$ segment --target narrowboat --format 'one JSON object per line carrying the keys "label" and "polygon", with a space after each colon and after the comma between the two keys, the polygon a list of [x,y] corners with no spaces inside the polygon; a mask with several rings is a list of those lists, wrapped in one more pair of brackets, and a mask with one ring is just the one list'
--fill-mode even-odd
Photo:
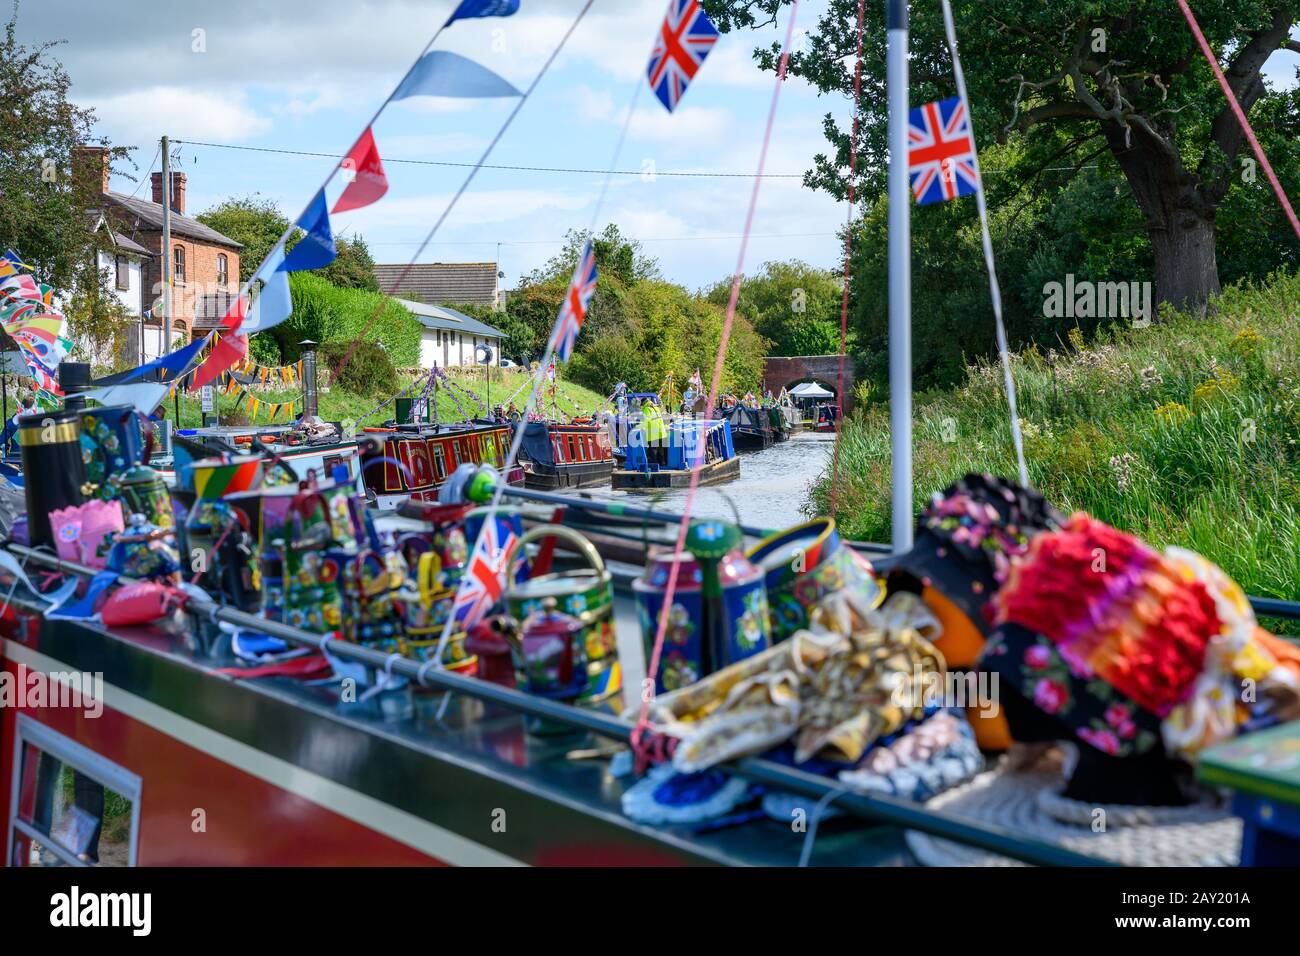
{"label": "narrowboat", "polygon": [[608,486],[614,467],[614,456],[608,431],[604,425],[596,423],[564,423],[545,421],[533,421],[515,426],[525,428],[520,453],[525,469],[525,487],[541,490],[574,489]]}
{"label": "narrowboat", "polygon": [[740,462],[732,442],[730,424],[726,419],[710,420],[681,419],[667,421],[668,439],[663,463],[651,462],[645,444],[631,440],[622,448],[623,465],[612,473],[612,487],[617,490],[641,490],[689,487],[693,467],[700,465],[699,484],[718,484],[733,480],[740,475]]}
{"label": "narrowboat", "polygon": [[749,408],[742,405],[737,405],[722,412],[730,424],[735,448],[739,451],[758,451],[766,449],[777,441],[776,432],[773,427],[767,410],[762,408]]}
{"label": "narrowboat", "polygon": [[[689,722],[672,726],[684,741],[639,782],[616,757],[631,741],[641,686],[639,664],[623,685],[624,716],[538,691],[536,671],[488,665],[495,650],[483,637],[476,669],[433,669],[381,647],[304,630],[192,594],[181,608],[141,613],[123,624],[123,601],[87,618],[65,594],[67,584],[94,589],[95,569],[9,540],[0,546],[0,579],[8,592],[0,623],[0,804],[7,866],[316,865],[749,865],[896,866],[930,862],[940,847],[1044,865],[1094,865],[1108,861],[1080,846],[929,807],[926,799],[848,785],[827,774],[824,759],[801,768],[788,751],[744,752],[674,782],[674,768],[694,754]],[[901,570],[882,548],[845,544],[825,520],[769,536],[743,554],[734,548],[737,530],[709,520],[692,527],[686,575],[673,614],[655,712],[689,714],[691,705],[716,706],[707,691],[735,668],[758,667],[769,656],[804,639],[746,630],[754,610],[790,601],[800,614],[834,590],[871,591],[873,578]],[[1283,831],[1300,804],[1300,792],[1272,767],[1300,737],[1300,722],[1242,737],[1202,760],[1206,780],[1235,788],[1245,809],[1258,789],[1273,813],[1254,812],[1249,840],[1179,819],[1167,828],[1243,849],[1242,862],[1297,863]],[[631,665],[661,591],[666,557],[641,551],[632,565],[574,569],[572,558],[591,551],[570,533],[556,536],[555,558],[519,604],[544,593],[565,608],[578,596],[609,587],[620,655]],[[584,617],[543,610],[532,625],[538,641],[503,640],[508,649],[583,647]],[[601,503],[538,493],[531,537],[544,541],[557,498],[599,523]],[[833,828],[791,827],[791,815],[832,802]],[[391,682],[380,693],[347,694],[347,680],[363,673]],[[624,507],[620,512],[664,532],[673,515]],[[249,648],[279,645],[271,663],[250,663]],[[716,677],[687,666],[713,655]],[[701,646],[687,624],[710,630],[710,646]],[[1263,610],[1300,617],[1300,607],[1262,606]],[[635,549],[638,528],[622,533],[623,546]],[[129,575],[110,599],[142,583]],[[592,540],[620,538],[608,526]],[[529,491],[508,491],[527,506]],[[775,558],[802,554],[798,566]],[[724,810],[739,799],[745,812]]]}
{"label": "narrowboat", "polygon": [[[408,499],[433,502],[437,500],[439,490],[450,475],[462,464],[489,464],[499,469],[507,459],[511,441],[509,425],[486,422],[438,425],[418,424],[365,428],[361,436],[360,471],[367,498],[381,512],[393,511]],[[525,470],[517,465],[506,478],[512,484],[521,483]]]}
{"label": "narrowboat", "polygon": [[313,473],[320,478],[335,474],[340,465],[346,469],[349,483],[356,483],[360,477],[358,442],[354,438],[346,436],[339,425],[322,425],[320,436],[314,439],[288,426],[215,426],[175,431],[161,453],[150,458],[149,463],[170,486],[192,488],[193,480],[191,472],[194,461],[223,454],[247,454],[254,449],[269,456],[290,480],[303,480]]}

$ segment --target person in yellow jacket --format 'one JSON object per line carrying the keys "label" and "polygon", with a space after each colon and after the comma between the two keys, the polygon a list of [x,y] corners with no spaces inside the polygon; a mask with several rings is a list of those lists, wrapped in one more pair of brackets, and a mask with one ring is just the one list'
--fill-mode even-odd
{"label": "person in yellow jacket", "polygon": [[643,401],[641,428],[645,442],[647,459],[649,463],[667,466],[667,429],[660,410],[652,399],[648,398]]}

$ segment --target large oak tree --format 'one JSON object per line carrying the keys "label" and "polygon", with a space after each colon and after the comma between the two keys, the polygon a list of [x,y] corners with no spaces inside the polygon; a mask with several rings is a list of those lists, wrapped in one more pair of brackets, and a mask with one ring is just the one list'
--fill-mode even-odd
{"label": "large oak tree", "polygon": [[[1080,167],[1108,153],[1126,178],[1131,198],[1143,215],[1153,255],[1157,299],[1183,306],[1199,306],[1220,289],[1216,252],[1216,215],[1231,188],[1268,188],[1237,122],[1174,0],[953,0],[954,13],[979,141],[1015,139],[1023,160],[1010,188],[1033,188],[1043,168]],[[1289,35],[1300,16],[1300,3],[1280,0],[1195,0],[1192,6],[1240,104],[1255,121],[1265,111],[1275,123],[1262,133],[1270,148],[1292,149],[1297,118],[1294,99],[1268,88],[1261,74],[1266,62],[1281,50],[1300,51]],[[866,0],[859,150],[859,195],[869,203],[884,196],[886,139],[883,1]],[[830,0],[829,8],[791,60],[790,70],[824,91],[852,95],[859,0]],[[955,94],[938,0],[911,4],[911,101],[916,104]],[[847,191],[850,134],[828,115],[824,127],[834,152],[818,156],[806,182],[842,197]],[[790,0],[703,0],[722,29],[766,25],[782,14]],[[779,50],[761,49],[754,54],[763,67],[773,69]]]}

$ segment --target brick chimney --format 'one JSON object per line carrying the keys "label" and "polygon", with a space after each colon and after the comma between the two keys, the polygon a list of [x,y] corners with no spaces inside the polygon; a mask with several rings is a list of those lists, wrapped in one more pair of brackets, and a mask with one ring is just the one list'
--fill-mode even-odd
{"label": "brick chimney", "polygon": [[[186,174],[182,172],[172,172],[171,201],[171,207],[173,212],[180,215],[185,215]],[[151,177],[152,193],[152,200],[159,205],[163,205],[163,180],[161,172],[154,172]]]}
{"label": "brick chimney", "polygon": [[101,146],[79,145],[74,148],[72,158],[72,174],[74,191],[80,200],[89,206],[97,205],[99,197],[109,191],[110,169],[108,149]]}

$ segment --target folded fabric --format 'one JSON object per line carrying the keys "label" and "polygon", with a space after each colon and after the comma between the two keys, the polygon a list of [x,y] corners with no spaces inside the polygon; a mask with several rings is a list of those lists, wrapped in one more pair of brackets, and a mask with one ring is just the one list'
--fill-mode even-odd
{"label": "folded fabric", "polygon": [[973,778],[983,768],[983,759],[970,726],[960,712],[943,711],[934,715],[889,745],[873,749],[857,768],[840,772],[839,781],[861,792],[900,797],[915,801],[923,801]]}
{"label": "folded fabric", "polygon": [[[1031,539],[1040,532],[1059,529],[1066,519],[1036,491],[987,474],[969,474],[934,496],[917,520],[915,545],[892,566],[891,586],[898,575],[909,577],[943,596],[946,611],[949,603],[978,631],[987,635],[988,627],[982,610],[1008,572],[1011,558],[1024,553]],[[953,666],[967,666],[972,660],[961,660],[950,653],[948,637],[940,639],[940,650]]]}
{"label": "folded fabric", "polygon": [[931,629],[935,620],[915,594],[896,594],[879,609],[872,609],[847,590],[826,600],[812,611],[813,630],[799,630],[788,641],[722,670],[693,685],[657,699],[650,715],[654,730],[679,738],[672,765],[681,772],[695,772],[741,755],[761,752],[793,738],[797,764],[816,756],[844,764],[854,764],[875,741],[924,714],[927,679],[945,672],[942,659],[917,628]]}

